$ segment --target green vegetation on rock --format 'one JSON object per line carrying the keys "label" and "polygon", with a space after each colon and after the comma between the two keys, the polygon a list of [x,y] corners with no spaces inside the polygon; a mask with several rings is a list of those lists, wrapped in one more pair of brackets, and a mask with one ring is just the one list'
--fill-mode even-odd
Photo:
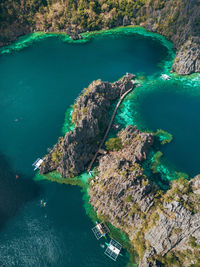
{"label": "green vegetation on rock", "polygon": [[111,138],[105,143],[107,151],[108,150],[113,151],[117,151],[121,149],[122,147],[122,142],[121,138],[117,137],[115,138]]}

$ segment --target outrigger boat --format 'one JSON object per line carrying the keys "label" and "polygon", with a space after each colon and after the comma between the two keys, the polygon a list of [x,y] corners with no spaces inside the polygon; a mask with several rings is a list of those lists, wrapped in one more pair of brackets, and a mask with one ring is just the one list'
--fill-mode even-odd
{"label": "outrigger boat", "polygon": [[122,245],[120,243],[113,239],[112,238],[109,244],[107,243],[106,242],[107,247],[104,253],[113,260],[116,261],[117,258],[120,254],[121,248],[122,250]]}
{"label": "outrigger boat", "polygon": [[113,124],[112,127],[117,130],[121,129],[120,128],[120,126],[118,125]]}
{"label": "outrigger boat", "polygon": [[34,171],[38,169],[41,165],[43,162],[43,160],[39,158],[31,165],[35,167],[34,170]]}
{"label": "outrigger boat", "polygon": [[95,176],[93,175],[94,171],[89,171],[89,175],[92,177]]}
{"label": "outrigger boat", "polygon": [[170,80],[170,76],[169,76],[166,74],[162,74],[161,77],[163,80]]}
{"label": "outrigger boat", "polygon": [[96,226],[92,228],[92,230],[94,234],[98,241],[101,237],[105,236],[108,231],[109,231],[107,227],[104,223],[97,223],[96,221]]}

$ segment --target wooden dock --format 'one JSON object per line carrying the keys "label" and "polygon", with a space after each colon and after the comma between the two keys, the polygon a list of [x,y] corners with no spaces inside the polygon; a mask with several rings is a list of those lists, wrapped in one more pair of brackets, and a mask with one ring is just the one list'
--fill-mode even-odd
{"label": "wooden dock", "polygon": [[111,118],[110,122],[103,139],[99,146],[99,147],[92,160],[91,161],[89,166],[87,170],[89,172],[91,169],[95,161],[97,156],[103,145],[107,137],[111,127],[116,114],[119,107],[124,98],[134,89],[134,85],[133,87],[124,93],[120,98],[116,106]]}

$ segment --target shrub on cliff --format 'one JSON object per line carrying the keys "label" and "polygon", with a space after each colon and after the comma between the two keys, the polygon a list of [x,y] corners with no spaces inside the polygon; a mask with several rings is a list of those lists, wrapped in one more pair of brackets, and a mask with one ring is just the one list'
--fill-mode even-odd
{"label": "shrub on cliff", "polygon": [[107,151],[108,150],[113,151],[117,151],[121,149],[122,147],[122,143],[121,138],[117,137],[115,138],[111,138],[105,143]]}

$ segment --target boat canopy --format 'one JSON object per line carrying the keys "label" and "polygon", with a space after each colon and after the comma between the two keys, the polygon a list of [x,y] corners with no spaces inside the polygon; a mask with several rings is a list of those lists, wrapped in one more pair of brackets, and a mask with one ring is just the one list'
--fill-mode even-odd
{"label": "boat canopy", "polygon": [[41,165],[43,162],[43,160],[39,158],[31,165],[35,167],[34,170],[34,171],[38,169]]}
{"label": "boat canopy", "polygon": [[93,229],[92,227],[92,230],[94,234],[98,241],[101,237],[105,236],[108,231],[108,230],[107,226],[103,223],[101,223],[97,224]]}
{"label": "boat canopy", "polygon": [[116,260],[119,255],[122,248],[122,245],[120,243],[113,239],[112,238],[110,242],[107,246],[106,251],[105,249],[105,254],[113,260],[116,261]]}

